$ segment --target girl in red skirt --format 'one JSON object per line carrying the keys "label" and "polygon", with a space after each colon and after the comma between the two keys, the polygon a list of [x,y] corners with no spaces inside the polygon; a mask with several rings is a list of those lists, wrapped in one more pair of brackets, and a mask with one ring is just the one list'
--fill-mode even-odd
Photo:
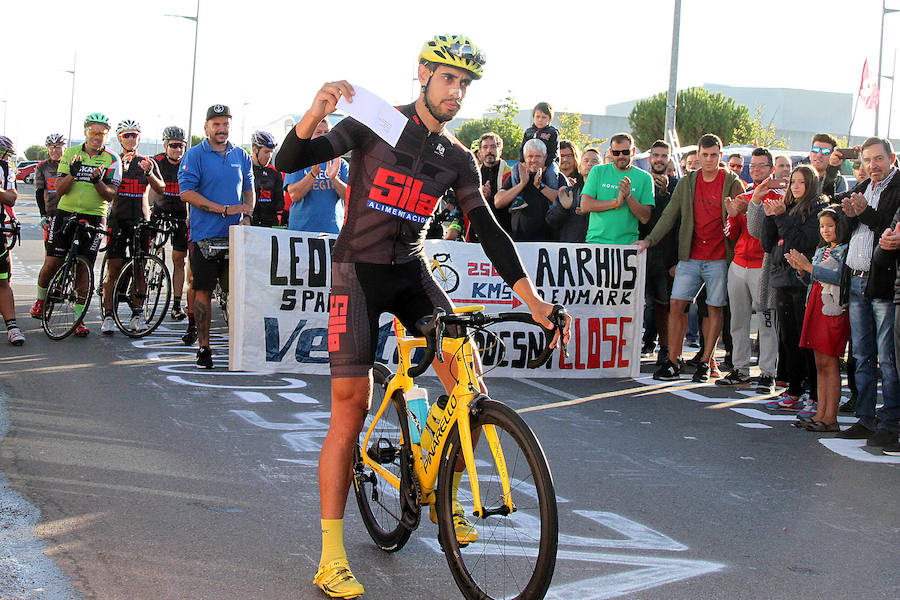
{"label": "girl in red skirt", "polygon": [[846,306],[840,303],[840,286],[847,245],[839,242],[838,224],[839,218],[835,208],[829,207],[819,212],[820,235],[826,244],[817,250],[811,262],[805,255],[792,249],[785,257],[792,268],[811,274],[812,283],[809,288],[800,343],[800,347],[809,348],[814,351],[817,374],[818,405],[815,413],[805,425],[807,430],[818,432],[838,432],[837,414],[841,391],[841,381],[839,359],[844,353],[850,333],[850,324]]}

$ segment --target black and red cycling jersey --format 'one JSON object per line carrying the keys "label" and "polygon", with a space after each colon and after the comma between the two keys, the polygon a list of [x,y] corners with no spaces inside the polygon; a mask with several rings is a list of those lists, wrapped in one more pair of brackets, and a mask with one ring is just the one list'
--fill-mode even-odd
{"label": "black and red cycling jersey", "polygon": [[454,189],[458,205],[473,223],[486,252],[505,281],[511,285],[526,274],[510,237],[500,228],[482,196],[480,176],[474,155],[448,132],[430,132],[416,113],[415,103],[396,108],[409,119],[395,147],[391,146],[364,125],[349,117],[340,122],[326,135],[313,139],[299,139],[292,128],[276,157],[276,167],[283,172],[291,172],[341,156],[352,150],[349,174],[345,221],[332,252],[333,263],[359,262],[381,264],[404,263],[425,258],[424,244],[429,222],[434,214],[440,197],[450,188]]}
{"label": "black and red cycling jersey", "polygon": [[281,224],[284,207],[284,177],[278,170],[271,165],[262,166],[253,164],[253,168],[255,192],[256,196],[254,208],[250,223],[257,226],[270,227]]}
{"label": "black and red cycling jersey", "polygon": [[186,218],[187,214],[186,203],[181,199],[178,180],[178,172],[181,161],[173,164],[168,160],[165,153],[160,153],[154,157],[166,189],[162,195],[150,189],[151,209],[160,210],[176,216]]}
{"label": "black and red cycling jersey", "polygon": [[142,206],[142,199],[149,184],[146,174],[140,163],[144,160],[150,160],[153,169],[159,177],[159,168],[153,160],[135,153],[127,165],[123,162],[122,178],[109,214],[110,221],[138,221],[143,217]]}
{"label": "black and red cycling jersey", "polygon": [[56,192],[56,184],[58,176],[58,171],[59,161],[52,161],[48,159],[41,162],[35,167],[34,176],[35,195],[40,214],[45,217],[51,217],[56,214],[59,198]]}

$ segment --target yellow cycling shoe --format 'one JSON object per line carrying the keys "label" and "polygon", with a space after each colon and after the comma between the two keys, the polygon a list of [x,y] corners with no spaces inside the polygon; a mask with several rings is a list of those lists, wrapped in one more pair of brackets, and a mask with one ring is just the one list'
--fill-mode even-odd
{"label": "yellow cycling shoe", "polygon": [[335,560],[325,565],[320,565],[314,577],[314,583],[331,598],[358,598],[364,594],[364,589],[352,573],[346,560]]}
{"label": "yellow cycling shoe", "polygon": [[[459,544],[464,545],[475,542],[479,540],[477,529],[467,519],[463,507],[458,501],[454,501],[452,513],[456,537]],[[431,505],[429,516],[431,521],[436,524],[438,523],[436,505]]]}

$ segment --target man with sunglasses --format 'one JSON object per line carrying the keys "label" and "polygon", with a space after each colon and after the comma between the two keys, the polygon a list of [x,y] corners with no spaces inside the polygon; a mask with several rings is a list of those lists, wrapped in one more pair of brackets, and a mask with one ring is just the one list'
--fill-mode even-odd
{"label": "man with sunglasses", "polygon": [[[329,344],[331,375],[331,420],[320,458],[319,479],[322,525],[322,552],[314,583],[331,597],[356,598],[365,592],[350,570],[342,538],[344,510],[351,481],[353,453],[372,398],[372,374],[380,315],[384,312],[395,314],[411,332],[420,333],[416,323],[439,307],[451,313],[453,305],[428,272],[423,248],[427,227],[436,210],[439,198],[452,186],[459,206],[472,224],[487,255],[499,273],[531,311],[533,319],[547,327],[553,306],[541,300],[510,238],[497,223],[482,194],[479,174],[474,155],[444,128],[457,115],[471,81],[481,78],[485,55],[465,36],[439,35],[427,41],[419,55],[418,78],[421,92],[414,103],[396,108],[408,120],[394,148],[352,117],[343,120],[328,134],[311,139],[318,124],[334,110],[341,96],[351,102],[355,91],[346,81],[326,83],[317,93],[313,103],[285,139],[275,162],[279,170],[290,173],[352,152],[346,220],[332,251]],[[478,531],[468,522],[461,505],[454,503],[452,509],[457,538],[476,543]],[[444,381],[450,381],[449,362],[435,362],[434,366]]]}
{"label": "man with sunglasses", "polygon": [[[151,222],[157,222],[163,217],[175,223],[175,228],[171,237],[173,269],[172,275],[174,295],[171,316],[173,320],[181,321],[188,315],[191,319],[188,329],[186,344],[191,346],[196,340],[196,328],[193,323],[192,308],[192,294],[188,292],[187,315],[181,305],[185,281],[185,267],[188,238],[187,205],[181,198],[178,180],[178,171],[186,149],[186,138],[184,130],[177,126],[169,126],[164,129],[162,136],[165,151],[154,157],[164,184],[164,189],[161,193],[151,188],[149,196],[151,207]],[[188,335],[193,326],[193,335]]]}
{"label": "man with sunglasses", "polygon": [[267,131],[256,131],[251,136],[251,161],[253,166],[256,200],[253,214],[251,218],[251,225],[265,227],[271,227],[283,224],[284,204],[284,176],[270,164],[276,145],[275,138]]}
{"label": "man with sunglasses", "polygon": [[636,242],[639,236],[638,226],[649,221],[655,204],[653,180],[650,174],[634,166],[634,141],[629,133],[617,133],[610,138],[610,151],[614,162],[593,167],[586,180],[581,197],[581,211],[591,213],[586,240],[589,243],[626,245]]}
{"label": "man with sunglasses", "polygon": [[[137,149],[140,142],[141,126],[136,120],[126,119],[119,122],[117,129],[118,140],[122,148],[122,178],[110,211],[109,224],[111,235],[106,254],[107,266],[103,297],[103,307],[104,317],[100,332],[105,335],[111,335],[116,328],[112,315],[113,290],[138,222],[149,219],[150,215],[148,191],[151,188],[160,195],[165,191],[165,185],[155,161],[138,153]],[[139,322],[140,316],[136,313],[131,318],[130,325],[132,329],[141,329],[145,325]]]}
{"label": "man with sunglasses", "polygon": [[[47,255],[37,280],[37,298],[30,311],[32,317],[40,319],[50,280],[61,264],[72,243],[73,229],[67,232],[65,227],[72,214],[96,227],[104,224],[109,204],[115,197],[122,175],[122,163],[120,157],[106,148],[105,142],[111,123],[106,115],[96,112],[88,115],[84,120],[85,143],[67,148],[60,159],[56,188],[59,199],[56,216],[51,221]],[[83,232],[78,251],[92,264],[95,259],[100,243],[100,236]],[[80,337],[88,336],[89,331],[82,321],[73,334]]]}
{"label": "man with sunglasses", "polygon": [[837,194],[847,191],[848,187],[847,180],[840,172],[840,167],[843,159],[835,151],[838,145],[838,140],[833,135],[826,133],[818,133],[813,138],[809,154],[810,164],[816,171],[819,177],[819,185],[818,192],[832,198]]}

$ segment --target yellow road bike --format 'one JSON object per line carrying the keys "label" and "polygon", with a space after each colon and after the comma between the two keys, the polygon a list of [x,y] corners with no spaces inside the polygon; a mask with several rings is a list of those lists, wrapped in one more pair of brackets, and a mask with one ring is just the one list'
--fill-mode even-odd
{"label": "yellow road bike", "polygon": [[[543,599],[555,569],[558,539],[557,503],[551,473],[542,447],[525,421],[512,409],[480,392],[476,372],[474,333],[490,325],[514,321],[536,325],[528,313],[484,314],[482,306],[471,306],[447,315],[439,308],[427,323],[419,327],[425,338],[410,337],[395,319],[399,359],[397,375],[381,364],[374,365],[375,394],[384,393],[380,404],[373,403],[354,461],[354,489],[364,524],[377,545],[389,553],[401,549],[419,524],[423,505],[437,511],[438,541],[460,590],[466,599]],[[428,448],[410,441],[411,421],[404,394],[413,388],[413,378],[425,372],[434,357],[444,360],[439,348],[454,361],[456,381]],[[477,532],[477,539],[457,539],[455,521],[461,508]],[[541,353],[527,364],[531,369],[543,365],[551,355],[552,330],[544,330]],[[557,329],[564,324],[565,311],[557,305],[551,319]],[[425,347],[425,357],[415,366],[410,362],[414,350]],[[461,469],[462,480],[453,499],[453,474]],[[444,336],[445,330],[460,337]]]}

